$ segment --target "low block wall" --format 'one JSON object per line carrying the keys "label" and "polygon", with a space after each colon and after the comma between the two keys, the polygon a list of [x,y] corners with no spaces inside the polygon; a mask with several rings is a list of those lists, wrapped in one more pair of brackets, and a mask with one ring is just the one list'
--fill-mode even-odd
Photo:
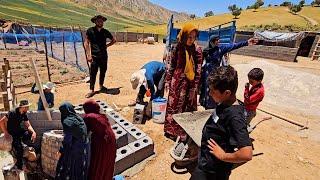
{"label": "low block wall", "polygon": [[273,59],[277,60],[294,62],[296,61],[296,57],[298,50],[298,48],[290,48],[278,46],[269,46],[257,45],[253,45],[255,46],[251,46],[245,47],[232,51],[232,54],[235,54],[249,56],[258,57],[262,58]]}

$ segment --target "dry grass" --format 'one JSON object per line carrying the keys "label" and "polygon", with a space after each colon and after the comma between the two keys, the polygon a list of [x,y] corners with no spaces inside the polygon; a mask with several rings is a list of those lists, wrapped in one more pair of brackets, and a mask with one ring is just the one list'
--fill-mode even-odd
{"label": "dry grass", "polygon": [[[229,13],[219,15],[215,16],[198,19],[187,21],[199,27],[199,29],[206,29],[216,25],[218,25],[229,21],[236,20],[237,27],[241,29],[241,28],[245,26],[256,25],[271,25],[274,23],[284,26],[285,25],[297,25],[302,27],[306,27],[308,23],[305,19],[297,15],[292,15],[294,14],[289,13],[286,7],[274,7],[270,8],[266,8],[258,9],[256,13],[252,10],[244,10],[238,19],[233,19],[233,16]],[[148,32],[160,34],[166,34],[166,24],[162,25],[152,26],[148,26],[141,28],[131,28],[127,30],[131,31]],[[304,7],[301,13],[306,16],[310,18],[314,19],[318,22],[320,22],[320,7]],[[174,27],[182,27],[186,22],[176,23]]]}

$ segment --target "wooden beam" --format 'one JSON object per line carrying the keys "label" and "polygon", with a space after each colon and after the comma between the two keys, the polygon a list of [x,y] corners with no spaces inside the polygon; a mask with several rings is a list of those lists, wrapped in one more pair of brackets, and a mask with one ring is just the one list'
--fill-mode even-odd
{"label": "wooden beam", "polygon": [[37,86],[39,90],[40,96],[47,115],[48,120],[51,121],[52,121],[51,113],[50,113],[48,104],[45,97],[43,90],[43,89],[40,78],[38,71],[36,67],[35,62],[31,57],[30,60],[30,61],[32,68],[33,69],[36,82]]}

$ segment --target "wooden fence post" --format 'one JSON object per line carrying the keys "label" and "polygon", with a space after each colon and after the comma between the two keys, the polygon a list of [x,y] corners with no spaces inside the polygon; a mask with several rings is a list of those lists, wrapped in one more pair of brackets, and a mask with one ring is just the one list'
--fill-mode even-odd
{"label": "wooden fence post", "polygon": [[51,35],[52,37],[51,32],[52,34],[52,29],[50,26],[49,31],[49,37],[50,43],[51,53],[51,57],[55,58],[54,57],[52,45],[52,40]]}
{"label": "wooden fence post", "polygon": [[8,48],[6,46],[6,42],[4,29],[2,29],[2,37],[5,49]]}
{"label": "wooden fence post", "polygon": [[45,54],[46,56],[46,63],[47,69],[48,79],[51,83],[51,77],[49,64],[48,55],[48,51],[47,46],[46,39],[44,39]]}
{"label": "wooden fence post", "polygon": [[35,43],[36,47],[37,52],[38,50],[38,45],[37,41],[35,28],[31,25],[32,30]]}
{"label": "wooden fence post", "polygon": [[71,25],[71,30],[73,39],[74,49],[76,60],[76,64],[78,68],[81,68],[78,62],[78,57],[77,53],[76,44],[74,32],[73,28]]}

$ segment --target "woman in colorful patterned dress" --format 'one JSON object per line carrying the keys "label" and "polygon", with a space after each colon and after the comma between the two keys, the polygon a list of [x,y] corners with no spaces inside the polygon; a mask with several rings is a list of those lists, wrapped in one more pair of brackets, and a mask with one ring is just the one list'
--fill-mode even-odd
{"label": "woman in colorful patterned dress", "polygon": [[198,36],[198,31],[196,27],[191,24],[186,24],[181,30],[177,38],[178,42],[176,46],[172,49],[171,60],[168,61],[169,67],[167,70],[166,85],[166,89],[169,89],[169,93],[167,107],[166,117],[164,127],[165,136],[171,139],[176,139],[179,135],[182,141],[186,140],[187,136],[185,132],[174,120],[172,116],[174,114],[186,112],[197,111],[197,96],[199,81],[200,81],[201,67],[203,61],[201,48],[195,45],[195,41]]}

